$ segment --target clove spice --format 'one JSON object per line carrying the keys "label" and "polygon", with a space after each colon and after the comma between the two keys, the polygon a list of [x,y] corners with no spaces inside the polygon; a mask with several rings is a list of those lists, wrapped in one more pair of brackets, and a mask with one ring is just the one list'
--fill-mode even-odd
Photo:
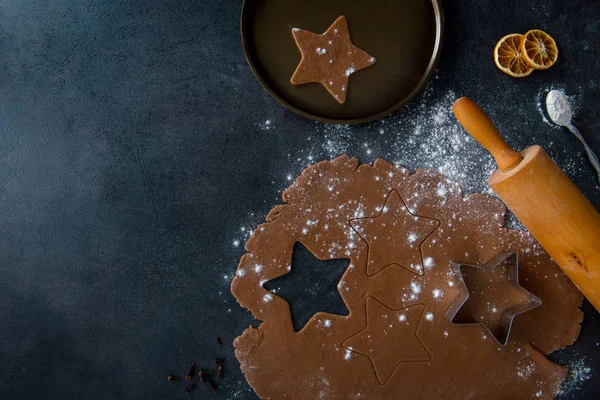
{"label": "clove spice", "polygon": [[217,376],[220,378],[224,370],[224,369],[223,365],[219,365],[218,370]]}
{"label": "clove spice", "polygon": [[191,380],[192,376],[194,375],[195,367],[195,363],[192,363],[190,367],[189,371],[186,377],[186,380]]}
{"label": "clove spice", "polygon": [[176,382],[181,381],[181,378],[177,376],[173,375],[169,375],[168,378],[168,382]]}
{"label": "clove spice", "polygon": [[216,343],[217,345],[221,345],[221,341],[220,337],[216,337]]}
{"label": "clove spice", "polygon": [[204,382],[205,379],[211,379],[209,378],[213,375],[213,371],[211,370],[202,370],[198,373],[201,382]]}

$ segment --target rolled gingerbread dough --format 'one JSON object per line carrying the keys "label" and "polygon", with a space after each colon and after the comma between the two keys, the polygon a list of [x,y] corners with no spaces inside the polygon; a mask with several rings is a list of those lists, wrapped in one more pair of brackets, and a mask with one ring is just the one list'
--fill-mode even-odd
{"label": "rolled gingerbread dough", "polygon": [[[545,357],[548,353],[573,343],[580,331],[582,296],[528,232],[504,229],[505,206],[498,201],[480,194],[464,195],[456,184],[432,170],[420,170],[413,174],[404,168],[379,159],[372,165],[359,165],[358,160],[344,156],[308,167],[283,195],[284,205],[275,207],[250,238],[232,284],[232,291],[241,306],[247,308],[262,324],[257,328],[251,327],[235,340],[236,355],[249,383],[260,397],[266,399],[461,399],[554,398],[568,371]],[[452,261],[480,266],[503,250],[519,254],[520,284],[544,302],[541,306],[516,317],[507,345],[501,347],[481,325],[454,325],[446,318],[445,313],[461,292],[450,266]],[[349,258],[351,262],[337,287],[350,313],[347,317],[318,312],[299,333],[294,330],[286,300],[266,290],[263,283],[289,272],[295,242],[300,242],[321,259]],[[491,304],[487,307],[471,307],[479,312],[492,314],[501,304]]]}

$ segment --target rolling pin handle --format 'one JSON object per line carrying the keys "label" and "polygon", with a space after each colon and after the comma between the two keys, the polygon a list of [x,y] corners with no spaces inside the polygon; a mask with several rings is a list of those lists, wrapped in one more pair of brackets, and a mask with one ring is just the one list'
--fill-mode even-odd
{"label": "rolling pin handle", "polygon": [[509,171],[518,165],[523,159],[522,155],[514,150],[503,140],[498,131],[487,114],[474,102],[468,98],[462,97],[455,102],[453,106],[453,110],[458,120],[467,132],[492,154],[496,161],[500,170],[505,171]]}

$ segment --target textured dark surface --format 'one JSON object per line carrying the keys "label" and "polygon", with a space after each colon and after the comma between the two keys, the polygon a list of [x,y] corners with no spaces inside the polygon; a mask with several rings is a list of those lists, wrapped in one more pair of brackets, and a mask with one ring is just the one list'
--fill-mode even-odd
{"label": "textured dark surface", "polygon": [[[334,128],[304,119],[284,109],[261,88],[246,64],[239,35],[240,3],[229,0],[61,1],[4,0],[0,7],[0,398],[188,398],[181,384],[167,384],[168,373],[186,374],[190,362],[211,367],[216,355],[226,357],[226,374],[215,398],[254,398],[237,367],[230,342],[251,322],[251,316],[238,307],[228,290],[229,281],[244,248],[236,246],[279,200],[281,190],[308,164],[346,152],[370,163],[378,156],[406,161],[412,169],[434,162],[427,154],[420,156],[414,121],[422,121],[427,109],[460,95],[471,96],[490,112],[511,144],[518,148],[537,143],[543,145],[598,209],[600,193],[592,171],[575,136],[544,123],[536,104],[541,91],[557,86],[576,97],[576,122],[596,152],[600,150],[600,4],[595,1],[445,1],[446,25],[444,51],[436,75],[423,95],[389,119],[357,127]],[[555,37],[561,51],[556,67],[517,81],[497,71],[491,60],[492,47],[502,35],[541,27]],[[600,395],[600,316],[587,302],[582,333],[577,343],[555,357],[566,366],[583,359],[593,375],[566,398],[597,399]],[[490,158],[471,141],[464,155],[464,187],[483,192],[487,173],[479,165]],[[201,387],[191,397],[209,396],[208,388]],[[389,141],[406,141],[406,146],[392,147]],[[453,143],[439,142],[451,155]],[[224,339],[221,347],[215,344],[216,335]]]}

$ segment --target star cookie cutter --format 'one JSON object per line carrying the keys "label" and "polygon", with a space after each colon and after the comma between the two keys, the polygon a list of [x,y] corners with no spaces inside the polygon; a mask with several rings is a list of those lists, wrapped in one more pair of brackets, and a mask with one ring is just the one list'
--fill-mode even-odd
{"label": "star cookie cutter", "polygon": [[[519,279],[518,254],[514,252],[509,252],[505,251],[498,254],[482,266],[453,262],[451,264],[453,272],[459,283],[461,290],[459,295],[445,314],[447,319],[454,325],[480,325],[493,336],[495,340],[502,346],[507,344],[512,327],[514,318],[518,315],[539,307],[542,303],[541,299],[525,289],[519,284]],[[517,288],[529,297],[529,300],[503,311],[500,320],[500,327],[501,335],[497,336],[490,328],[483,323],[475,320],[472,322],[455,322],[454,320],[459,311],[469,298],[470,294],[462,274],[461,266],[464,266],[486,270],[490,271],[494,269],[507,260],[507,271],[509,284]]]}

